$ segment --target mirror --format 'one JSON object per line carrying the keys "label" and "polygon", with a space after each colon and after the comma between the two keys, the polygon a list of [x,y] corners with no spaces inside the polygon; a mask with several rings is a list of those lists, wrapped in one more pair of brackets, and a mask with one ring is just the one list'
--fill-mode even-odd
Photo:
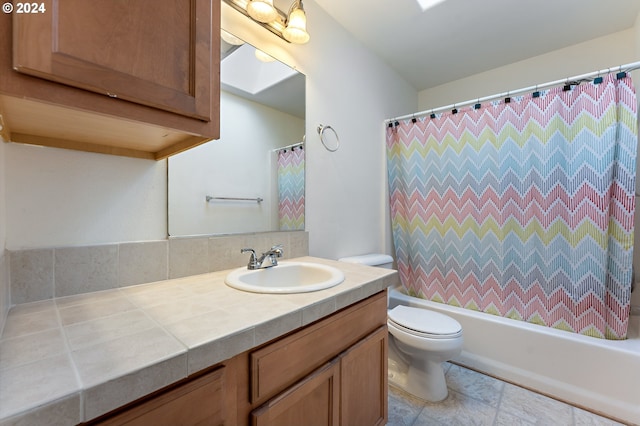
{"label": "mirror", "polygon": [[221,95],[220,138],[168,158],[168,228],[170,236],[243,233],[285,230],[304,230],[304,187],[305,75],[270,57],[265,61],[257,59],[256,48],[223,31],[221,45]]}

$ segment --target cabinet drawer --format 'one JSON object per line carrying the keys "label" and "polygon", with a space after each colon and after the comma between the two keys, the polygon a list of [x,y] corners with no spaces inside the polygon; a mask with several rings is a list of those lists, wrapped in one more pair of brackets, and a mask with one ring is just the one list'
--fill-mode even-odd
{"label": "cabinet drawer", "polygon": [[260,403],[282,391],[341,353],[381,326],[386,324],[387,297],[384,291],[295,333],[251,353],[250,357],[251,379],[251,404]]}
{"label": "cabinet drawer", "polygon": [[193,425],[218,425],[227,424],[227,416],[234,411],[229,405],[225,394],[230,390],[225,367],[221,367],[214,371],[133,407],[105,420],[94,423],[101,426],[143,426],[152,425],[156,426]]}

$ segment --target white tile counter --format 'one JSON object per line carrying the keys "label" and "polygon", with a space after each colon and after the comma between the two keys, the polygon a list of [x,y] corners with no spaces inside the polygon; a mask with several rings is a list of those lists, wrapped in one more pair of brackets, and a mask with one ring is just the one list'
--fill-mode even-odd
{"label": "white tile counter", "polygon": [[224,271],[20,305],[11,308],[0,342],[0,425],[28,424],[69,425],[89,420],[204,369],[317,320],[398,283],[396,271],[303,256],[297,260],[326,264],[342,269],[346,280],[338,286],[317,292],[281,295],[248,293],[233,289],[224,284],[224,278],[229,271]]}

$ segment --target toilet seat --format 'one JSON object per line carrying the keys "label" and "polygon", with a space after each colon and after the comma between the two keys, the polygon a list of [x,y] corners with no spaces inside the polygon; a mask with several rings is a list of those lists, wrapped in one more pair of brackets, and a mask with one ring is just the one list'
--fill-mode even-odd
{"label": "toilet seat", "polygon": [[404,332],[420,337],[435,339],[453,339],[462,336],[462,327],[459,322],[452,318],[440,313],[423,309],[400,305],[388,311],[388,321],[394,326]]}

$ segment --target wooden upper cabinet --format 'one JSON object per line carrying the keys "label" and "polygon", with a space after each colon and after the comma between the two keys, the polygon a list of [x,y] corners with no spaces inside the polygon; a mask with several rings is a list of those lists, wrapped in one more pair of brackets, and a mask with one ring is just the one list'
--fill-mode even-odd
{"label": "wooden upper cabinet", "polygon": [[0,15],[0,113],[10,133],[2,135],[15,141],[107,153],[159,159],[219,136],[219,102],[220,2],[211,0],[44,0],[36,13],[14,13]]}
{"label": "wooden upper cabinet", "polygon": [[211,120],[211,87],[213,76],[208,61],[211,54],[212,31],[210,20],[205,18],[211,15],[211,2],[204,0],[46,0],[46,13],[14,14],[14,70],[149,106],[204,120]]}

